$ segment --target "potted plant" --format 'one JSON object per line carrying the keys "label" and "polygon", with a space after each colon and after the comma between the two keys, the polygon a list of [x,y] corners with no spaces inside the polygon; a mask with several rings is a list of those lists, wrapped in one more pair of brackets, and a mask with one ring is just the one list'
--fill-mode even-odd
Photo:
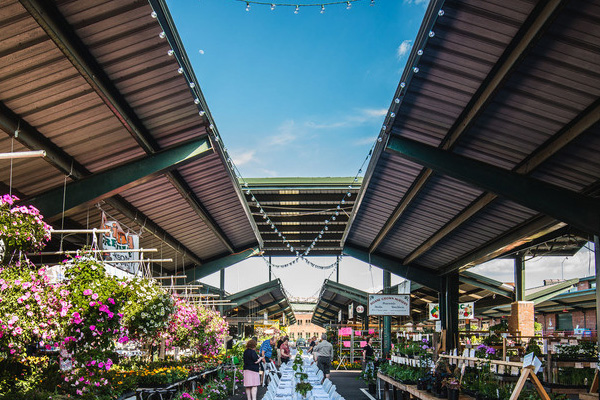
{"label": "potted plant", "polygon": [[295,392],[300,395],[302,399],[306,399],[308,394],[314,387],[308,382],[305,380],[308,378],[308,374],[304,373],[303,368],[303,362],[300,354],[296,354],[292,368],[295,372],[295,376],[298,380],[295,387]]}
{"label": "potted plant", "polygon": [[461,385],[460,381],[456,378],[452,376],[445,379],[444,379],[442,383],[445,388],[446,386],[447,392],[447,396],[449,400],[458,400],[459,396],[459,392],[461,387]]}
{"label": "potted plant", "polygon": [[359,379],[363,380],[368,386],[368,389],[371,394],[374,394],[376,391],[376,374],[375,370],[371,368],[368,368],[363,371],[359,374]]}

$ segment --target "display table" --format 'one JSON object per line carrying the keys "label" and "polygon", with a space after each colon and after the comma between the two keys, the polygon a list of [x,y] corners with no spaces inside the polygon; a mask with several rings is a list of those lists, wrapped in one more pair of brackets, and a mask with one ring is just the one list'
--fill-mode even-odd
{"label": "display table", "polygon": [[[384,385],[383,389],[384,393],[384,399],[387,400],[393,399],[394,400],[398,400],[402,398],[402,395],[398,396],[398,391],[409,393],[410,397],[423,400],[439,400],[438,397],[424,390],[418,390],[416,385],[407,385],[399,382],[388,376],[378,373],[377,376],[378,380],[383,381]],[[459,399],[462,400],[473,400],[474,398],[461,393]],[[392,393],[390,398],[390,388],[392,388]]]}

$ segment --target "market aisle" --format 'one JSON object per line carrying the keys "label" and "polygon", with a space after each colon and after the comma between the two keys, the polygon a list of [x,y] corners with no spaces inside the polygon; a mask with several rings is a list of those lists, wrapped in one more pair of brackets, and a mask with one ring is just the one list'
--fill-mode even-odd
{"label": "market aisle", "polygon": [[350,371],[342,370],[344,371],[337,370],[339,371],[332,371],[330,379],[337,388],[337,392],[345,398],[345,400],[365,400],[369,398],[359,389],[368,387],[362,380],[357,379],[361,371]]}

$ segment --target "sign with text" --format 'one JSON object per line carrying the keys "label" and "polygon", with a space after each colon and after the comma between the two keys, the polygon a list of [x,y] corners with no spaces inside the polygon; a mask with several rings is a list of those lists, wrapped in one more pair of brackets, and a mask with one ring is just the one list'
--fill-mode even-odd
{"label": "sign with text", "polygon": [[369,294],[368,315],[385,316],[410,316],[410,295],[379,294]]}
{"label": "sign with text", "polygon": [[[474,319],[474,302],[468,302],[466,303],[459,303],[459,319]],[[428,303],[429,311],[429,320],[440,320],[440,311],[438,303]]]}
{"label": "sign with text", "polygon": [[118,221],[109,221],[103,211],[102,218],[101,229],[109,229],[111,233],[103,233],[101,241],[101,249],[107,252],[104,256],[104,261],[120,261],[112,265],[115,267],[133,274],[137,274],[140,269],[139,256],[140,252],[111,252],[111,250],[139,250],[139,235],[124,232]]}

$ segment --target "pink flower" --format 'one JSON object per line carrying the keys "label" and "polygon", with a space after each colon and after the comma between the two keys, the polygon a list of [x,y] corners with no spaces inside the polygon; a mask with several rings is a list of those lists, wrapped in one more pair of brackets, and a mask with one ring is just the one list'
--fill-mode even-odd
{"label": "pink flower", "polygon": [[115,303],[114,299],[110,298],[108,298],[108,302],[114,305]]}
{"label": "pink flower", "polygon": [[92,295],[92,299],[95,300],[97,300],[99,296],[97,293],[93,293]]}
{"label": "pink flower", "polygon": [[91,325],[89,328],[91,329],[89,330],[93,330],[92,331],[96,329],[96,326],[95,325]]}
{"label": "pink flower", "polygon": [[92,293],[92,290],[88,289],[85,289],[83,292],[83,295],[92,295],[93,291]]}

